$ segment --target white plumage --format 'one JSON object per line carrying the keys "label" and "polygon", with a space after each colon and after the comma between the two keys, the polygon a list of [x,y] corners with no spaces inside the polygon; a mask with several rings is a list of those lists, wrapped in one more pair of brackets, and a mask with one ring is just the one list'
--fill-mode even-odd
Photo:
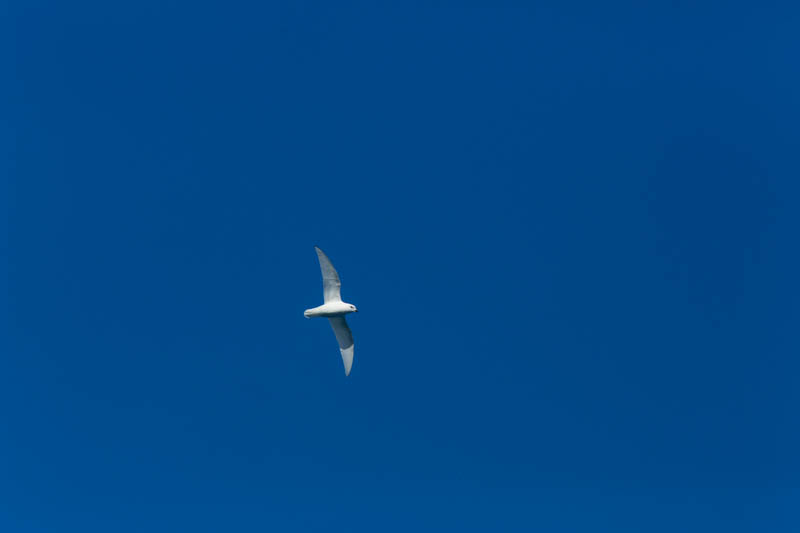
{"label": "white plumage", "polygon": [[324,303],[320,306],[304,311],[305,318],[320,317],[327,317],[332,327],[340,348],[346,375],[350,373],[353,361],[354,345],[352,333],[344,317],[347,313],[357,312],[357,308],[353,305],[342,301],[340,293],[341,284],[338,274],[327,255],[319,247],[315,247],[320,265],[323,281],[323,293]]}

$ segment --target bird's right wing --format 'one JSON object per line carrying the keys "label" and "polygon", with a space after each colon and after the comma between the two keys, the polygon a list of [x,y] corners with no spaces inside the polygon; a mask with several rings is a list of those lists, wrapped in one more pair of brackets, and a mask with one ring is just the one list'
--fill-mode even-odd
{"label": "bird's right wing", "polygon": [[319,261],[323,280],[324,303],[335,301],[341,301],[340,291],[341,283],[338,274],[327,255],[318,247],[315,246]]}
{"label": "bird's right wing", "polygon": [[346,375],[349,375],[353,363],[354,347],[354,343],[351,331],[343,315],[342,316],[328,317],[338,342],[340,349],[344,365]]}

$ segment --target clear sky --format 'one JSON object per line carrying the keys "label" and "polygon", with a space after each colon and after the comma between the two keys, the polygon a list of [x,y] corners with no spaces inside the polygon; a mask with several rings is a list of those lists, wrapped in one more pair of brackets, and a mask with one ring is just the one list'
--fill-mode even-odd
{"label": "clear sky", "polygon": [[[470,7],[355,4],[334,9],[309,3],[99,2],[16,2],[4,6],[5,77],[0,90],[7,179],[2,190],[7,305],[0,362],[0,530],[5,532],[522,531],[559,532],[798,531],[800,491],[799,201],[800,195],[800,11],[789,2],[551,2],[523,7],[472,1]],[[356,343],[352,375],[346,379],[335,339],[325,319],[305,320],[303,310],[323,302],[314,244],[325,249],[342,275],[344,299],[360,307],[350,320]]]}

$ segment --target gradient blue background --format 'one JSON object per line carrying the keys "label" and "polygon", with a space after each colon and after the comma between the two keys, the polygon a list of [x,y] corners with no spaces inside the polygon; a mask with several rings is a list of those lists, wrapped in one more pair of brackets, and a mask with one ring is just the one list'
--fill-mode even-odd
{"label": "gradient blue background", "polygon": [[[3,196],[8,302],[0,376],[0,530],[9,532],[212,531],[797,531],[800,526],[799,276],[800,12],[787,3],[684,2],[655,5],[558,2],[529,6],[325,7],[303,3],[256,6],[189,2],[57,3],[6,3],[3,45],[10,69],[1,88],[7,173]],[[344,297],[361,309],[350,321],[356,340],[354,372],[346,380],[333,334],[325,321],[303,319],[303,309],[321,304],[321,282],[313,244],[325,248],[342,275]]]}

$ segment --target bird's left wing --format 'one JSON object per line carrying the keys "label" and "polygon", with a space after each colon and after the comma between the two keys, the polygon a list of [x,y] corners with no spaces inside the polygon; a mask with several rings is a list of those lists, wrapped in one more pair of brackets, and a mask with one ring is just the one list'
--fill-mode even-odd
{"label": "bird's left wing", "polygon": [[353,363],[354,343],[351,331],[343,315],[342,316],[328,317],[338,342],[340,349],[344,365],[346,375],[349,375]]}
{"label": "bird's left wing", "polygon": [[323,279],[324,299],[324,303],[341,301],[340,291],[341,283],[338,274],[327,255],[318,247],[314,246],[317,253]]}

